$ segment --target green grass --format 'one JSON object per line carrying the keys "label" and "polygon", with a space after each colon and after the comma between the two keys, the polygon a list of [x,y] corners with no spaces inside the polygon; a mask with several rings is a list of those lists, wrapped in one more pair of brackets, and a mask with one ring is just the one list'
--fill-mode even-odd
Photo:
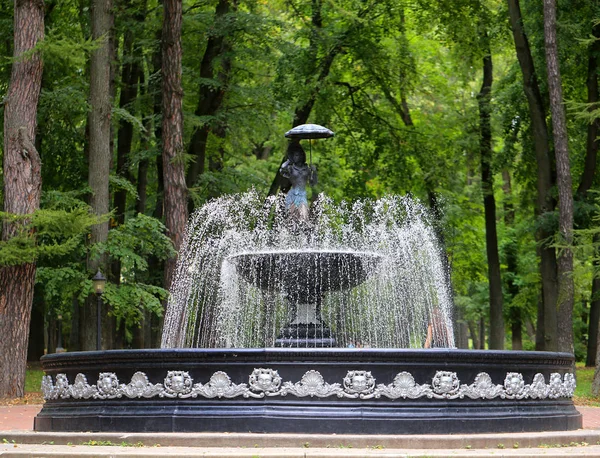
{"label": "green grass", "polygon": [[25,389],[25,393],[37,392],[41,392],[41,383],[44,372],[40,368],[39,364],[33,364],[29,363],[26,370]]}
{"label": "green grass", "polygon": [[591,393],[591,387],[594,374],[595,368],[589,368],[579,364],[577,366],[577,384],[574,397],[576,405],[600,406],[600,397],[594,397]]}

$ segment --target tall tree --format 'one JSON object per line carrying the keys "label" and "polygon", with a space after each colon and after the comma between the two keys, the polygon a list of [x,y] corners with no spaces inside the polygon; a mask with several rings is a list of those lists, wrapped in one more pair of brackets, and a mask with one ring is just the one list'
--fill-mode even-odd
{"label": "tall tree", "polygon": [[[137,25],[143,23],[146,7],[131,0],[125,3],[126,10],[130,15],[125,22],[126,28],[124,32],[121,74],[121,88],[119,100],[119,107],[123,110],[131,110],[138,95],[138,82],[142,76],[141,59],[135,54],[136,40],[134,33]],[[116,172],[123,180],[134,181],[130,171],[134,126],[132,120],[122,116],[119,120],[119,124],[117,136],[117,163]],[[119,225],[124,223],[127,200],[127,190],[122,188],[114,193],[115,220]],[[114,281],[119,283],[121,267],[119,261],[113,261],[111,268]]]}
{"label": "tall tree", "polygon": [[[109,188],[109,181],[111,158],[111,113],[112,109],[111,92],[111,48],[110,35],[113,24],[113,5],[112,0],[93,0],[91,4],[91,27],[93,40],[97,41],[97,47],[92,53],[90,59],[90,110],[88,118],[89,132],[88,182],[91,191],[90,204],[92,211],[95,215],[107,215],[110,209]],[[95,349],[96,335],[95,317],[92,312],[95,308],[87,306],[82,309],[81,318],[81,349],[86,350]],[[92,226],[90,240],[90,244],[107,242],[109,226],[108,221]],[[88,270],[93,273],[100,269],[107,275],[107,258],[88,259]],[[102,326],[104,330],[110,326]],[[110,343],[104,341],[103,346]]]}
{"label": "tall tree", "polygon": [[[39,209],[41,188],[41,160],[35,146],[38,102],[40,93],[43,69],[43,62],[40,54],[32,51],[44,36],[44,4],[42,0],[19,0],[14,2],[14,62],[12,67],[9,90],[4,103],[4,157],[3,161],[4,195],[4,212],[17,215],[28,215]],[[35,261],[0,268],[0,347],[0,398],[24,396],[25,369],[36,268]],[[2,241],[6,241],[23,231],[22,221],[11,222],[7,218],[2,225]]]}
{"label": "tall tree", "polygon": [[492,58],[487,33],[485,33],[486,53],[483,58],[483,76],[482,85],[478,97],[480,125],[481,182],[484,206],[486,230],[486,248],[488,264],[488,275],[490,303],[490,333],[489,348],[494,349],[503,349],[505,337],[504,328],[502,283],[500,269],[500,262],[498,248],[498,240],[496,224],[496,206],[493,187],[494,183],[492,168],[492,141],[491,118],[491,94],[493,79],[493,69]]}
{"label": "tall tree", "polygon": [[[546,112],[528,39],[524,29],[519,0],[508,0],[508,7],[511,27],[513,34],[516,52],[523,78],[523,86],[529,110],[532,134],[537,163],[537,190],[536,215],[540,218],[553,211],[555,204],[551,191],[553,183],[548,128],[546,122]],[[539,245],[540,267],[542,286],[541,305],[538,309],[538,319],[536,349],[541,350],[555,351],[558,347],[557,332],[557,311],[556,306],[558,298],[557,277],[557,265],[555,249],[547,243],[552,233],[544,224],[540,224],[536,232],[536,239]]]}
{"label": "tall tree", "polygon": [[558,326],[557,330],[558,334],[557,342],[559,351],[572,352],[574,347],[572,318],[574,302],[573,260],[573,252],[571,247],[573,240],[573,207],[572,182],[569,159],[568,140],[565,111],[563,101],[562,83],[559,62],[556,17],[556,0],[544,0],[544,26],[545,48],[550,104],[552,120],[559,202],[559,232],[560,240],[565,246],[559,250],[558,261]]}
{"label": "tall tree", "polygon": [[[182,47],[181,43],[182,21],[182,0],[164,0],[162,38],[162,147],[163,170],[164,186],[164,211],[165,225],[174,244],[175,250],[179,250],[183,238],[187,217],[187,190],[185,178],[185,164],[183,154],[183,124],[182,101],[183,96],[182,81]],[[172,258],[165,263],[165,286],[170,287],[176,264],[176,259]]]}

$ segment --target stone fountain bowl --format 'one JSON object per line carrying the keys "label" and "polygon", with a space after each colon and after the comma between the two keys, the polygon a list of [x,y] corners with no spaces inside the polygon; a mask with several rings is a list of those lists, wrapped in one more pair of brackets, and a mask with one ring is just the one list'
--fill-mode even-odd
{"label": "stone fountain bowl", "polygon": [[308,303],[318,301],[325,293],[349,290],[361,284],[373,274],[382,259],[381,255],[372,252],[311,250],[291,250],[289,251],[268,251],[243,253],[230,256],[225,261],[235,266],[237,273],[249,283],[263,290],[273,292],[281,292],[294,302]]}

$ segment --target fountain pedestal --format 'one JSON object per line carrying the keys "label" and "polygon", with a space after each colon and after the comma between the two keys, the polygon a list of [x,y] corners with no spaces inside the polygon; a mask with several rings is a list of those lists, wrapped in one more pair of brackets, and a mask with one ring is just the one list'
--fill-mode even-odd
{"label": "fountain pedestal", "polygon": [[235,266],[238,273],[245,281],[265,291],[281,294],[289,304],[291,318],[275,341],[275,347],[292,347],[309,348],[334,347],[338,344],[332,331],[322,318],[321,301],[328,292],[349,290],[361,284],[368,278],[381,259],[380,255],[373,253],[342,251],[326,251],[294,250],[292,251],[281,251],[246,253],[231,256],[226,260]]}

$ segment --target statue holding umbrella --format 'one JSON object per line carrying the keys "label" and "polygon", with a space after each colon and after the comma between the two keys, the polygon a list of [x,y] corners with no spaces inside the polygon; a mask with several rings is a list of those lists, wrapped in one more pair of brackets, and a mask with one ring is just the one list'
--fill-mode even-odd
{"label": "statue holding umbrella", "polygon": [[310,164],[306,164],[306,153],[300,144],[300,140],[305,139],[309,139],[328,138],[334,135],[332,131],[322,126],[314,124],[305,124],[296,127],[287,132],[284,136],[291,139],[287,153],[287,160],[281,165],[280,174],[291,182],[292,186],[288,192],[285,200],[286,208],[291,219],[306,222],[309,218],[309,210],[306,189],[307,184],[314,186],[317,182],[317,176],[316,169],[312,163],[312,148],[310,145]]}

